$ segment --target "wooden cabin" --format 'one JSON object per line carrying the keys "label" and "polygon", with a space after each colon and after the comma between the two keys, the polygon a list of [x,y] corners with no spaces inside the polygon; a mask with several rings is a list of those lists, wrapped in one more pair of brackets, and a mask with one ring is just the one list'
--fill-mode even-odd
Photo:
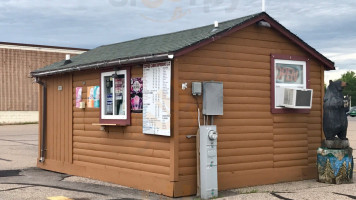
{"label": "wooden cabin", "polygon": [[[324,87],[324,70],[334,70],[334,63],[318,52],[267,14],[263,12],[221,23],[217,27],[211,25],[173,33],[155,36],[99,47],[68,60],[59,62],[34,71],[30,74],[40,83],[40,142],[38,167],[48,170],[96,179],[174,197],[193,195],[197,193],[197,173],[196,140],[194,136],[198,131],[197,112],[198,105],[202,110],[202,96],[192,97],[191,82],[218,81],[223,83],[223,115],[215,117],[214,122],[217,126],[218,138],[218,186],[220,191],[240,187],[316,178],[316,151],[322,141],[322,110]],[[305,109],[294,109],[276,106],[277,87],[282,84],[293,84],[304,89],[312,89],[312,107]]]}
{"label": "wooden cabin", "polygon": [[28,77],[30,72],[44,66],[64,59],[67,53],[71,55],[72,57],[87,51],[87,49],[83,49],[63,47],[28,44],[16,43],[0,42],[0,92],[0,124],[29,123],[38,122],[38,86],[32,83],[32,80]]}

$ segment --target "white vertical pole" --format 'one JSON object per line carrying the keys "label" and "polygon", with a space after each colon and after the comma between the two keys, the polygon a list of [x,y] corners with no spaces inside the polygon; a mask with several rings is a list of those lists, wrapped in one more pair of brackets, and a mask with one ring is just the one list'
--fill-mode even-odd
{"label": "white vertical pole", "polygon": [[262,12],[265,12],[265,0],[262,0]]}

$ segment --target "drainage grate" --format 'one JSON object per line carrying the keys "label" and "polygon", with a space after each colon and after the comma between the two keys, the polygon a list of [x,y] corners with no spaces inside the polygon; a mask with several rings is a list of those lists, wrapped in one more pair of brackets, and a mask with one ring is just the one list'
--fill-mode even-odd
{"label": "drainage grate", "polygon": [[16,176],[21,176],[19,175],[20,171],[21,170],[3,170],[1,171],[0,172],[0,177],[7,177]]}

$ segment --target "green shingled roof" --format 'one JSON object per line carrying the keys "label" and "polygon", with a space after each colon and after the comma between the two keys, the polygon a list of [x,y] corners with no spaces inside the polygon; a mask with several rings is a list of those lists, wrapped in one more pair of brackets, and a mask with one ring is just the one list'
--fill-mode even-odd
{"label": "green shingled roof", "polygon": [[63,69],[92,64],[128,58],[132,58],[167,53],[172,53],[195,44],[203,40],[211,37],[219,33],[226,31],[255,17],[263,13],[260,13],[224,22],[219,24],[219,28],[215,29],[213,24],[206,26],[172,33],[148,37],[138,39],[114,44],[101,46],[79,55],[71,58],[72,63],[64,64],[64,60],[42,68],[36,70],[30,73],[33,75],[37,73]]}
{"label": "green shingled roof", "polygon": [[[213,39],[214,36],[221,36],[226,32],[237,27],[243,27],[244,24],[254,23],[260,20],[266,20],[274,24],[274,28],[284,33],[285,36],[292,40],[303,49],[310,53],[323,63],[327,69],[335,69],[334,63],[325,57],[294,34],[277,22],[266,13],[262,12],[244,17],[220,23],[218,28],[215,28],[213,24],[206,26],[172,33],[148,37],[138,39],[114,44],[101,46],[79,55],[71,58],[71,62],[66,64],[64,60],[36,70],[30,73],[34,77],[85,69],[97,68],[109,66],[107,63],[119,61],[116,63],[127,64],[138,62],[137,60],[148,61],[152,61],[155,59],[168,59],[167,55],[165,58],[158,56],[165,54],[179,55],[179,53],[188,48],[198,46],[206,41]],[[145,60],[146,57],[151,57],[153,60]]]}

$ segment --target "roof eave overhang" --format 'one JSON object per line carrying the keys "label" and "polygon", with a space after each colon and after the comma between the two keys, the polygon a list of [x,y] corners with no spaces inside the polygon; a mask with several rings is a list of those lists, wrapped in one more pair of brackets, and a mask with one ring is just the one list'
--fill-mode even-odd
{"label": "roof eave overhang", "polygon": [[40,77],[71,72],[92,69],[96,69],[105,67],[118,66],[132,64],[148,62],[162,60],[173,59],[173,56],[174,57],[172,53],[164,53],[162,54],[148,55],[144,56],[129,58],[118,59],[110,61],[105,61],[96,63],[92,63],[83,65],[79,65],[63,69],[50,70],[41,72],[31,72],[31,77]]}
{"label": "roof eave overhang", "polygon": [[277,30],[283,35],[289,39],[296,44],[315,58],[323,64],[325,69],[328,70],[335,70],[335,64],[320,53],[314,49],[298,37],[294,34],[288,30],[272,18],[266,14],[267,15],[262,18],[267,22],[270,23],[271,27],[275,28]]}
{"label": "roof eave overhang", "polygon": [[262,20],[268,22],[271,26],[293,42],[297,45],[302,49],[321,62],[326,70],[335,70],[334,62],[331,61],[307,44],[297,36],[280,24],[266,13],[262,13],[252,18],[225,31],[216,34],[206,39],[200,41],[188,47],[185,47],[176,51],[172,53],[167,53],[129,58],[119,59],[110,61],[106,61],[97,63],[92,63],[79,66],[75,66],[68,68],[62,69],[52,70],[41,72],[31,72],[31,77],[38,77],[52,75],[56,74],[97,68],[131,64],[138,63],[169,59],[180,56],[184,55],[201,47],[209,44],[223,37],[227,36],[256,23]]}
{"label": "roof eave overhang", "polygon": [[321,62],[326,70],[336,70],[333,62],[329,60],[317,51],[311,47],[298,37],[280,24],[266,13],[261,13],[261,14],[234,27],[226,31],[218,33],[211,37],[201,41],[188,47],[183,48],[175,52],[174,56],[181,56],[201,47],[209,44],[223,37],[227,36],[256,23],[262,20],[268,22],[271,26],[300,47],[314,57]]}

